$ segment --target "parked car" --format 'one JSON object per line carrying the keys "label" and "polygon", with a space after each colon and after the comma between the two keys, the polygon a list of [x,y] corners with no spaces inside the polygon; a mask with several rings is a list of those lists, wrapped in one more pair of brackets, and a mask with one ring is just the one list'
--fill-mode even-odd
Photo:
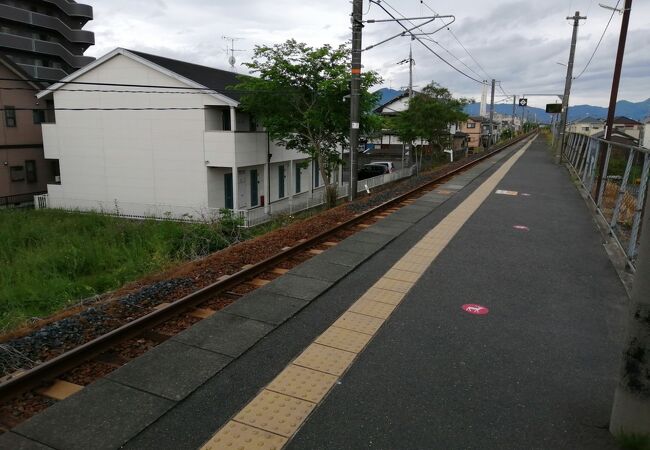
{"label": "parked car", "polygon": [[395,171],[395,166],[393,162],[389,161],[376,161],[378,162],[373,162],[370,164],[377,165],[381,165],[385,167],[386,169],[386,173],[391,173]]}
{"label": "parked car", "polygon": [[386,166],[379,164],[365,164],[358,172],[357,180],[362,180],[366,179],[385,174],[387,171]]}

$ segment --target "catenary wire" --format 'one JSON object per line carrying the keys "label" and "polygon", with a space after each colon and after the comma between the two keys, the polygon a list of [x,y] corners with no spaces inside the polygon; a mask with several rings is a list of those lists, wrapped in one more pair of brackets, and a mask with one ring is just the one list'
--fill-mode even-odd
{"label": "catenary wire", "polygon": [[573,79],[575,80],[579,79],[585,72],[591,63],[606,33],[620,3],[620,0],[618,0],[606,25],[604,30],[592,54],[587,63],[581,72]]}
{"label": "catenary wire", "polygon": [[[456,41],[465,52],[474,62],[477,66],[487,77],[491,79],[493,78],[476,59],[467,49],[458,38],[450,27],[447,26],[447,31],[449,31]],[[421,5],[423,5],[435,14],[439,13],[429,6],[424,0],[420,0]]]}
{"label": "catenary wire", "polygon": [[[483,85],[483,81],[475,78],[471,76],[459,69],[455,66],[447,61],[429,46],[425,43],[418,37],[413,34],[414,33],[409,32],[410,35],[437,57],[447,65],[453,69],[467,78],[476,82]],[[383,7],[382,3],[386,3],[390,8],[394,10],[403,17],[405,17],[391,6],[384,0],[370,0],[378,6],[387,14],[392,18],[403,28],[408,31],[408,28],[398,19],[385,8]]]}

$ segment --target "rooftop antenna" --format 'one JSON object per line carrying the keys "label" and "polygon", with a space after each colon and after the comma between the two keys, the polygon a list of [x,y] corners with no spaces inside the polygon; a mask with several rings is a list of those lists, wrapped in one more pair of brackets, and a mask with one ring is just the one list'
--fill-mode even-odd
{"label": "rooftop antenna", "polygon": [[228,59],[228,62],[233,70],[235,70],[236,59],[235,56],[235,52],[242,52],[246,50],[240,49],[235,49],[234,46],[234,42],[237,41],[244,39],[242,38],[226,36],[222,36],[222,39],[229,41],[230,41],[230,47],[226,49],[226,51],[231,54],[230,55]]}

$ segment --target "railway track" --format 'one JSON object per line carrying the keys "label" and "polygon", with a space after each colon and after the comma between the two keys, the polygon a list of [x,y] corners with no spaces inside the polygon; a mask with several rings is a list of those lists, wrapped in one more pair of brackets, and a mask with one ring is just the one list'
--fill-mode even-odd
{"label": "railway track", "polygon": [[[16,374],[0,383],[0,401],[5,402],[26,392],[51,384],[53,380],[89,361],[99,358],[100,361],[106,361],[106,352],[132,339],[144,336],[149,340],[159,343],[172,336],[150,331],[158,326],[174,319],[188,311],[195,311],[194,317],[207,317],[216,310],[203,306],[219,295],[234,298],[243,295],[236,290],[245,284],[248,291],[265,283],[264,275],[279,276],[288,270],[293,259],[295,265],[343,239],[346,234],[350,234],[385,216],[391,212],[413,201],[416,197],[434,189],[442,182],[452,176],[457,174],[532,135],[532,133],[514,139],[503,144],[492,151],[442,173],[434,179],[424,184],[360,213],[350,220],[338,224],[308,239],[304,239],[272,256],[237,272],[170,303],[164,303],[149,313],[125,324],[109,332],[27,370]],[[126,363],[123,358],[116,365]],[[100,374],[95,378],[102,378]]]}

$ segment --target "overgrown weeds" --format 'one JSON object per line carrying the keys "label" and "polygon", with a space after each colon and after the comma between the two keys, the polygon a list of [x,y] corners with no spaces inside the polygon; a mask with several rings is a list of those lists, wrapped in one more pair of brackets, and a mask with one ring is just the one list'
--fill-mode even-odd
{"label": "overgrown weeds", "polygon": [[55,210],[16,210],[0,210],[0,331],[17,326],[34,317],[44,317],[86,298],[112,290],[141,277],[167,268],[177,263],[202,257],[247,238],[249,232],[241,226],[241,219],[228,211],[222,211],[220,220],[212,220],[205,223],[183,223],[170,221],[130,220],[92,213],[74,213]]}

